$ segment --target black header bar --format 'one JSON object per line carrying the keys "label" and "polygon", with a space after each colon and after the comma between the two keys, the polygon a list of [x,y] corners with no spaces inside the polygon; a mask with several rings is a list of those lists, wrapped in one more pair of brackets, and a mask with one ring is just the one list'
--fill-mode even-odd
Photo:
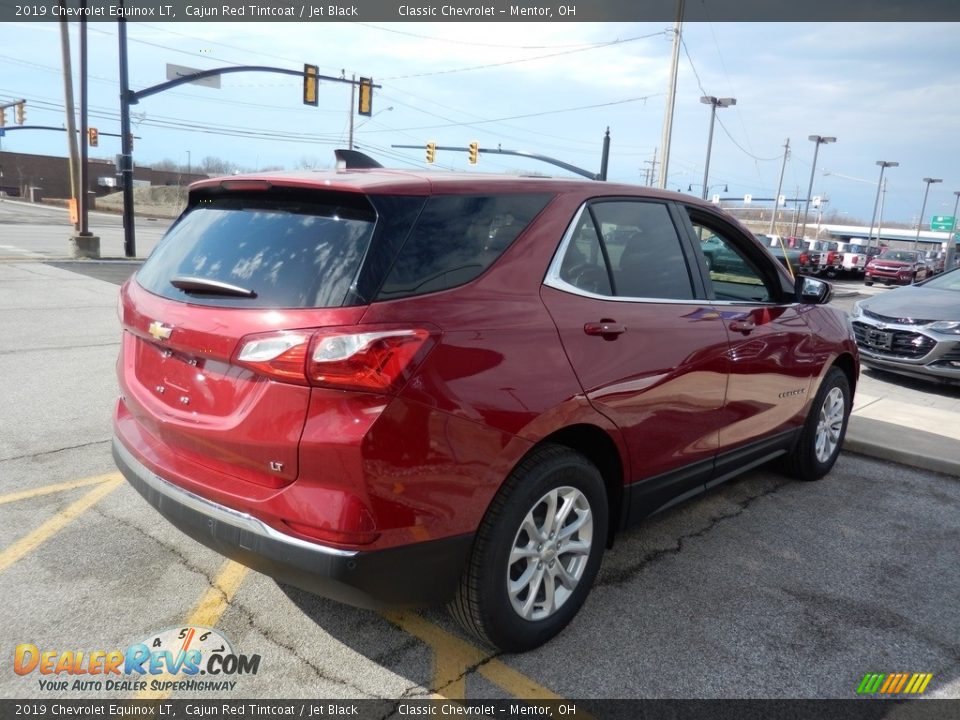
{"label": "black header bar", "polygon": [[[203,21],[272,22],[581,22],[673,22],[676,16],[677,0],[569,0],[565,2],[518,0],[459,0],[448,2],[429,0],[365,0],[325,2],[306,0],[129,0],[121,6],[118,0],[89,0],[85,9],[81,9],[79,0],[68,0],[63,10],[55,0],[4,0],[0,5],[0,22],[56,21],[65,18],[78,20],[82,12],[89,21],[114,22],[124,16],[128,21],[171,22]],[[710,0],[685,3],[684,22],[777,22],[800,21],[836,22],[960,22],[960,3],[956,0],[745,0]]]}

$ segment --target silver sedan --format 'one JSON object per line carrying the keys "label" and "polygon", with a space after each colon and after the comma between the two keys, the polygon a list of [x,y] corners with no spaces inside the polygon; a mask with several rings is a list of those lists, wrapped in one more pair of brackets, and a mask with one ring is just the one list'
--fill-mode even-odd
{"label": "silver sedan", "polygon": [[916,285],[903,287],[857,302],[850,314],[863,365],[929,380],[937,380],[960,383],[960,270],[953,270]]}

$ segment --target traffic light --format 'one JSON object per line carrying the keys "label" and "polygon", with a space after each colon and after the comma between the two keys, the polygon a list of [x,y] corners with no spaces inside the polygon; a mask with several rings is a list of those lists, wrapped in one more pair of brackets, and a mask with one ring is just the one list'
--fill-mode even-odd
{"label": "traffic light", "polygon": [[20,102],[15,106],[16,112],[16,123],[22,125],[24,124],[25,120],[25,102]]}
{"label": "traffic light", "polygon": [[88,147],[98,147],[98,129],[94,127],[89,127],[87,133],[88,131]]}
{"label": "traffic light", "polygon": [[477,164],[478,160],[479,148],[479,143],[475,141],[470,143],[469,148],[469,163],[473,165]]}
{"label": "traffic light", "polygon": [[431,164],[435,162],[436,154],[436,142],[429,142],[426,146],[426,162]]}
{"label": "traffic light", "polygon": [[303,91],[303,104],[317,106],[318,104],[318,66],[314,65],[306,64],[304,66]]}
{"label": "traffic light", "polygon": [[359,82],[358,115],[368,116],[372,116],[372,96],[373,86],[371,78],[366,78],[360,77]]}

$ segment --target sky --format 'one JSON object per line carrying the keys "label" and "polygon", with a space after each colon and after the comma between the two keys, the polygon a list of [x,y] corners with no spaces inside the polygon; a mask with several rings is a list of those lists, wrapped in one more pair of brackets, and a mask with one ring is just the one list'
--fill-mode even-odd
{"label": "sky", "polygon": [[[202,69],[241,64],[271,65],[300,70],[305,62],[319,65],[321,75],[369,76],[382,87],[374,91],[372,118],[355,116],[354,144],[387,166],[424,168],[426,143],[524,150],[550,156],[598,172],[605,129],[611,131],[610,181],[644,184],[656,148],[659,161],[671,55],[672,23],[154,23],[128,22],[131,86],[135,91],[165,81],[167,62]],[[770,198],[775,195],[786,138],[791,142],[782,195],[806,197],[815,147],[808,135],[837,136],[837,143],[820,146],[812,194],[828,199],[827,213],[869,221],[875,201],[880,159],[901,163],[887,172],[884,220],[914,222],[920,212],[926,176],[944,180],[932,185],[924,216],[952,214],[960,176],[960,27],[943,23],[684,23],[667,188],[701,194],[711,107],[700,102],[701,95],[737,98],[737,106],[718,110],[710,164],[709,196]],[[220,89],[187,85],[145,99],[133,108],[136,164],[146,165],[166,159],[196,168],[206,156],[220,157],[247,169],[332,166],[334,148],[347,146],[350,86],[323,82],[317,108],[302,105],[300,78],[274,74],[239,73],[223,76]],[[27,98],[27,124],[64,126],[60,32],[57,23],[0,23],[0,102]],[[114,158],[120,141],[102,133],[119,133],[117,24],[89,23],[91,124],[102,132],[91,157]],[[561,169],[526,159],[486,155],[472,168],[465,153],[439,151],[435,168],[469,172],[536,172],[565,176]],[[38,131],[7,132],[2,150],[54,155],[67,154],[65,133]],[[72,22],[71,41],[77,73],[78,24]],[[396,144],[417,145],[418,149],[394,149]]]}

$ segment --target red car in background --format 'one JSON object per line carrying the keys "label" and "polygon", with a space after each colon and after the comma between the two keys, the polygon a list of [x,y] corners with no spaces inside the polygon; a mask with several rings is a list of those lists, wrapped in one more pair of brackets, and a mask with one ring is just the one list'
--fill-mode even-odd
{"label": "red car in background", "polygon": [[[840,451],[860,366],[846,315],[828,305],[830,285],[807,277],[794,280],[742,226],[706,202],[648,188],[588,181],[427,173],[375,169],[268,174],[206,180],[191,186],[188,207],[135,276],[121,288],[122,345],[117,367],[121,391],[115,414],[114,458],[128,480],[160,513],[197,540],[242,563],[327,597],[366,607],[448,604],[465,629],[510,652],[536,647],[560,631],[581,607],[616,531],[774,457],[801,480],[827,474]],[[701,240],[708,237],[734,257],[721,271],[707,269]]]}
{"label": "red car in background", "polygon": [[908,285],[926,278],[930,271],[921,252],[913,251],[887,249],[869,261],[864,272],[865,276],[864,283],[869,286],[876,282],[882,282],[886,284]]}

